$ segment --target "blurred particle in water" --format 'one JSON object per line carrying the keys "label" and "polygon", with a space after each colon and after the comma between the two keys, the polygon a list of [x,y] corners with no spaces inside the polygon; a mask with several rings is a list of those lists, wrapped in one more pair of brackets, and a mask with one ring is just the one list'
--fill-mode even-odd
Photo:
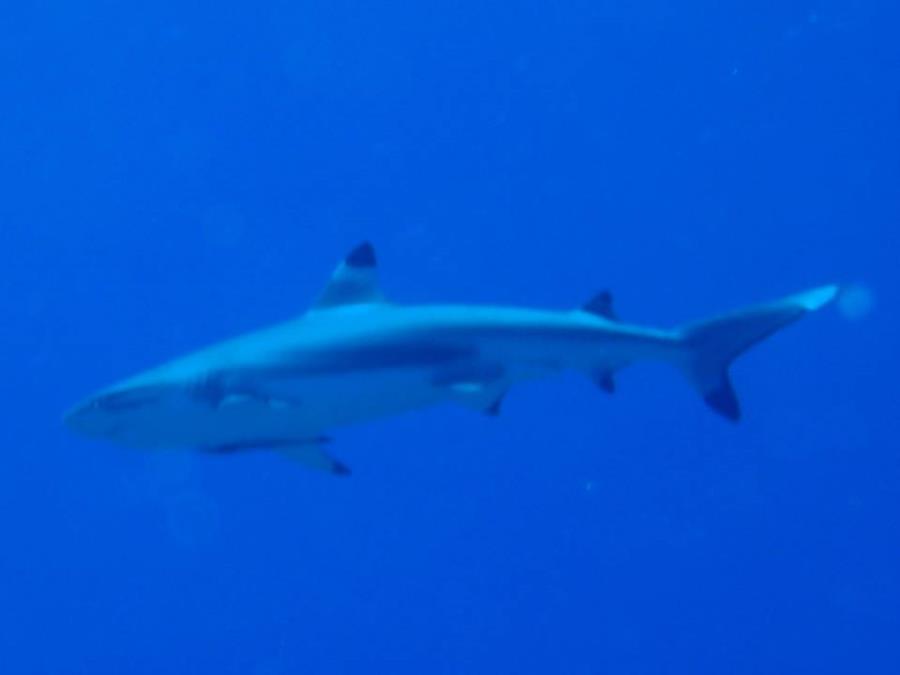
{"label": "blurred particle in water", "polygon": [[184,178],[201,176],[205,175],[211,161],[212,145],[203,135],[195,130],[185,128],[175,131],[162,140],[162,151],[174,173]]}
{"label": "blurred particle in water", "polygon": [[176,495],[170,496],[165,503],[165,518],[168,531],[177,544],[188,549],[202,548],[214,540],[217,534],[219,525],[219,511],[214,501],[202,492],[193,490],[186,490]]}
{"label": "blurred particle in water", "polygon": [[252,671],[252,675],[279,675],[290,672],[292,671],[284,665],[283,661],[284,660],[277,656],[269,657],[255,665]]}
{"label": "blurred particle in water", "polygon": [[333,84],[346,65],[344,61],[348,55],[325,36],[306,36],[293,42],[282,51],[282,62],[285,75],[295,85],[305,91],[314,88],[318,88],[327,83]]}
{"label": "blurred particle in water", "polygon": [[169,451],[148,453],[141,458],[140,469],[123,477],[122,482],[123,497],[133,504],[163,501],[171,495],[181,492],[192,479],[194,458],[190,453],[184,452]]}
{"label": "blurred particle in water", "polygon": [[246,224],[243,214],[235,207],[227,204],[218,204],[207,209],[203,216],[203,235],[209,245],[222,248],[233,248],[240,244],[245,234]]}
{"label": "blurred particle in water", "polygon": [[218,534],[220,521],[219,508],[215,500],[198,485],[193,473],[195,458],[190,453],[173,451],[165,452],[148,453],[140,471],[123,478],[123,495],[134,506],[150,506],[158,517],[176,546],[184,549],[195,550],[211,544]]}
{"label": "blurred particle in water", "polygon": [[191,480],[195,459],[189,452],[160,452],[148,454],[145,460],[145,478],[148,491],[156,497],[164,497],[170,494],[179,492]]}
{"label": "blurred particle in water", "polygon": [[873,310],[875,301],[873,294],[870,289],[863,285],[859,284],[854,284],[844,288],[841,293],[838,300],[838,308],[843,317],[849,320],[860,320],[864,318]]}

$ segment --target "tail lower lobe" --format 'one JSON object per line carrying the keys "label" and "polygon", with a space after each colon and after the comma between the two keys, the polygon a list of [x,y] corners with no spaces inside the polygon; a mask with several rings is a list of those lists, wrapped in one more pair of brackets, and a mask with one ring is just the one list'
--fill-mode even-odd
{"label": "tail lower lobe", "polygon": [[707,320],[685,325],[679,329],[679,335],[686,349],[685,371],[689,379],[702,396],[707,405],[729,420],[738,421],[741,416],[740,404],[729,377],[729,365],[741,354],[752,346],[808,313],[820,309],[834,300],[840,292],[838,285],[828,285],[797,294],[769,303],[751,307]]}

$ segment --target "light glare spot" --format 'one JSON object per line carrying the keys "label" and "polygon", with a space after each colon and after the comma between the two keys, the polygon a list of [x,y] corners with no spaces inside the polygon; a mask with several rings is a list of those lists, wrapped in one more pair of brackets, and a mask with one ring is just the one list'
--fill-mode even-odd
{"label": "light glare spot", "polygon": [[875,302],[874,296],[870,289],[860,284],[854,284],[843,289],[838,300],[838,307],[841,314],[846,319],[855,321],[863,319],[873,310]]}

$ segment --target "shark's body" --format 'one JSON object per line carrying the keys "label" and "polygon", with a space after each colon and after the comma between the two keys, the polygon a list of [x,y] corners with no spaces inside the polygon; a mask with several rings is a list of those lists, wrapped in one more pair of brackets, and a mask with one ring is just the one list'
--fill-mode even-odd
{"label": "shark's body", "polygon": [[344,474],[347,468],[324,451],[325,434],[336,428],[447,401],[455,401],[495,415],[507,390],[518,381],[547,376],[568,368],[586,372],[606,391],[614,390],[613,372],[637,360],[661,360],[681,368],[711,407],[733,421],[739,417],[738,403],[728,379],[727,366],[740,352],[793,320],[834,300],[839,288],[827,285],[771,303],[672,330],[650,329],[622,323],[615,318],[608,293],[601,293],[581,309],[561,312],[503,307],[442,305],[404,306],[386,303],[378,289],[373,248],[363,243],[346,258],[313,308],[296,320],[214,346],[139,375],[103,391],[71,411],[66,418],[72,428],[128,445],[148,448],[189,447],[220,452],[273,447],[313,466]]}

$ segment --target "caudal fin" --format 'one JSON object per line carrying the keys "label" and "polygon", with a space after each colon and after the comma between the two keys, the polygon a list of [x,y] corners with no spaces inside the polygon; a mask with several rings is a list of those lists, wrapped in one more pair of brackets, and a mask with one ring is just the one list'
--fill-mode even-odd
{"label": "caudal fin", "polygon": [[729,366],[735,358],[755,344],[806,314],[824,307],[837,297],[840,290],[837,285],[828,285],[790,296],[777,301],[744,309],[708,320],[686,325],[678,329],[687,351],[685,366],[688,377],[710,407],[723,416],[736,422],[741,415],[739,402],[730,381]]}

